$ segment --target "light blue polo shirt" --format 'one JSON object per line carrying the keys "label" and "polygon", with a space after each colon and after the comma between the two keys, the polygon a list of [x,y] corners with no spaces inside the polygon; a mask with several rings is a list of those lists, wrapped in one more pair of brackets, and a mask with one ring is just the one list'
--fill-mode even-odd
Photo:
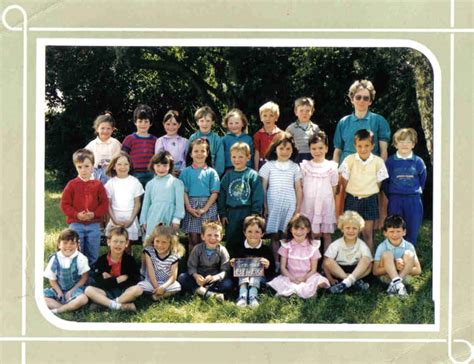
{"label": "light blue polo shirt", "polygon": [[402,258],[404,253],[408,250],[413,252],[416,257],[416,252],[414,246],[409,242],[403,239],[399,246],[395,246],[390,243],[388,239],[386,239],[378,245],[375,254],[374,261],[380,261],[382,255],[385,251],[389,251],[394,255],[394,259],[398,259]]}

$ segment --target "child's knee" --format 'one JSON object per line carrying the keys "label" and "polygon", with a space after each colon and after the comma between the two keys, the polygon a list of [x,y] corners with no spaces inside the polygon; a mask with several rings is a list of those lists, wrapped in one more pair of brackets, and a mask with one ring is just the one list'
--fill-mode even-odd
{"label": "child's knee", "polygon": [[414,259],[414,253],[412,251],[406,250],[403,255],[403,257],[402,257],[404,261],[410,260],[408,261],[410,261]]}

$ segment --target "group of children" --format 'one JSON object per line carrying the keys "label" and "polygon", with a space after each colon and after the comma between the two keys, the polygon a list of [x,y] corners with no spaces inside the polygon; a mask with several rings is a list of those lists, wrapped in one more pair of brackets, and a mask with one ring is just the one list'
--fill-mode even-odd
{"label": "group of children", "polygon": [[[110,112],[98,117],[93,125],[98,137],[72,155],[78,175],[65,186],[60,204],[69,225],[58,237],[58,251],[49,259],[44,276],[49,279],[51,288],[45,289],[46,305],[55,312],[75,310],[91,301],[111,309],[135,310],[134,300],[145,292],[157,300],[184,290],[222,301],[235,285],[230,272],[242,258],[257,258],[264,272],[257,275],[238,277],[238,306],[258,306],[258,290],[265,283],[282,296],[297,295],[304,298],[314,297],[318,288],[329,288],[332,293],[340,293],[351,287],[365,291],[369,284],[362,279],[372,272],[389,285],[387,293],[403,296],[407,294],[403,281],[421,271],[414,246],[423,215],[421,196],[426,178],[426,169],[422,160],[413,154],[417,133],[412,129],[401,129],[393,135],[397,153],[385,162],[373,153],[373,133],[363,128],[353,135],[356,153],[345,158],[341,165],[326,159],[329,138],[310,120],[315,108],[313,100],[304,96],[294,101],[297,120],[284,131],[275,126],[279,116],[279,106],[272,102],[261,105],[259,112],[263,126],[252,138],[246,133],[247,119],[240,109],[231,109],[222,121],[229,132],[222,138],[211,130],[217,116],[208,106],[200,107],[194,114],[199,130],[187,140],[177,134],[182,122],[178,113],[172,110],[166,113],[162,123],[167,134],[159,138],[148,133],[153,119],[151,107],[141,105],[132,113],[137,132],[126,137],[121,145],[112,135],[114,122]],[[397,213],[386,218],[383,225],[384,241],[378,245],[374,258],[373,223],[378,217],[378,194],[382,188],[389,201],[389,210]],[[344,213],[336,220],[335,197],[339,174],[344,178],[347,193]],[[141,270],[127,251],[131,240],[137,240],[141,235],[144,242]],[[180,228],[188,234],[187,271],[178,275],[178,261],[185,256],[185,250],[178,240],[177,232]],[[105,229],[109,251],[99,258],[100,224],[106,215],[108,219]],[[335,231],[336,223],[344,236],[333,242],[331,236]],[[263,243],[264,233],[272,239],[269,247]],[[322,275],[318,271],[318,262],[323,254]],[[224,227],[226,244],[222,245]]]}

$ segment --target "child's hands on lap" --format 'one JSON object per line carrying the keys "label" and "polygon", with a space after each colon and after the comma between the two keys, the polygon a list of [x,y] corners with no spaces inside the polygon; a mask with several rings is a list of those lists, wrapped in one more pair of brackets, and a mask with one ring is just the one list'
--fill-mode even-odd
{"label": "child's hands on lap", "polygon": [[198,274],[195,275],[195,280],[199,287],[200,286],[204,286],[206,284],[206,280],[205,279],[202,275]]}
{"label": "child's hands on lap", "polygon": [[161,296],[165,294],[166,290],[161,286],[160,286],[156,288],[153,292],[154,295]]}
{"label": "child's hands on lap", "polygon": [[400,259],[396,259],[395,262],[396,267],[397,271],[402,271],[404,269],[405,265],[403,259],[399,258]]}
{"label": "child's hands on lap", "polygon": [[268,269],[268,268],[270,264],[269,260],[268,260],[265,258],[261,258],[260,261],[261,264],[263,265],[264,269]]}
{"label": "child's hands on lap", "polygon": [[102,275],[104,279],[108,279],[112,277],[108,272],[103,272]]}
{"label": "child's hands on lap", "polygon": [[121,275],[116,278],[117,283],[121,283],[126,281],[128,279],[128,275]]}

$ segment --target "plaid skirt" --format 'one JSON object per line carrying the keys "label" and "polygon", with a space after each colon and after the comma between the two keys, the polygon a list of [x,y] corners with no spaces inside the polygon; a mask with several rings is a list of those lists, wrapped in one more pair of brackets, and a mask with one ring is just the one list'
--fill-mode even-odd
{"label": "plaid skirt", "polygon": [[370,196],[363,198],[359,198],[352,195],[346,192],[345,206],[344,211],[350,210],[358,212],[365,220],[376,220],[379,218],[378,199],[378,194],[374,194]]}
{"label": "plaid skirt", "polygon": [[[182,227],[185,232],[190,233],[201,233],[202,225],[205,221],[218,221],[217,206],[214,202],[206,213],[197,218],[192,216],[187,210],[184,218]],[[189,201],[192,208],[196,209],[200,209],[204,207],[208,201],[209,197],[189,197]]]}

